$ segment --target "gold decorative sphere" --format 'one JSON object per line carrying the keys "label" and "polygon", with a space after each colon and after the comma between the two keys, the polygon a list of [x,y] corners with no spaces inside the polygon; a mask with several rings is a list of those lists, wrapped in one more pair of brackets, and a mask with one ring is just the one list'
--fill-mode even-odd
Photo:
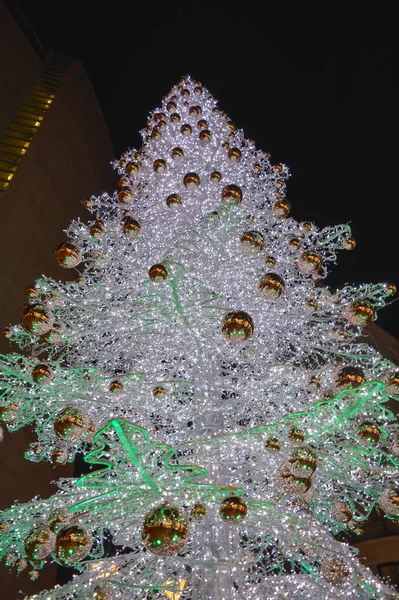
{"label": "gold decorative sphere", "polygon": [[301,447],[296,449],[292,455],[289,460],[289,467],[293,475],[299,477],[303,477],[308,478],[313,474],[317,467],[317,459],[315,455],[311,449],[305,447]]}
{"label": "gold decorative sphere", "polygon": [[17,416],[18,412],[21,407],[21,403],[15,402],[9,404],[5,406],[0,406],[0,424],[10,424],[14,422]]}
{"label": "gold decorative sphere", "polygon": [[309,222],[304,222],[302,225],[302,230],[306,233],[310,231],[312,227],[311,223]]}
{"label": "gold decorative sphere", "polygon": [[95,239],[101,239],[104,233],[104,224],[102,221],[98,220],[91,226],[90,231],[90,235]]}
{"label": "gold decorative sphere", "polygon": [[34,367],[32,374],[32,378],[35,383],[40,384],[50,383],[53,374],[51,369],[48,365],[44,364],[39,364]]}
{"label": "gold decorative sphere", "polygon": [[207,510],[205,505],[201,503],[197,503],[191,508],[190,513],[191,517],[197,521],[202,521],[206,515]]}
{"label": "gold decorative sphere", "polygon": [[309,251],[305,251],[300,257],[298,261],[298,265],[300,269],[303,273],[307,275],[311,274],[316,273],[321,269],[322,263],[320,255],[315,252]]}
{"label": "gold decorative sphere", "polygon": [[161,264],[156,264],[152,266],[151,266],[148,272],[149,276],[151,280],[157,283],[162,282],[166,279],[168,275],[167,270],[165,266]]}
{"label": "gold decorative sphere", "polygon": [[183,149],[179,147],[174,147],[171,152],[171,156],[173,160],[179,160],[183,159],[184,155],[184,153]]}
{"label": "gold decorative sphere", "polygon": [[334,503],[332,510],[332,517],[337,521],[341,523],[347,523],[351,521],[353,516],[353,513],[351,509],[349,504],[345,502],[337,501],[339,502]]}
{"label": "gold decorative sphere", "polygon": [[301,495],[306,493],[310,488],[312,484],[312,480],[311,477],[300,477],[293,474],[287,466],[283,466],[279,472],[278,479],[283,490],[290,494],[297,494]]}
{"label": "gold decorative sphere", "polygon": [[33,304],[31,305],[26,305],[23,310],[21,317],[21,325],[26,332],[37,335],[44,335],[52,328],[53,322],[53,318],[49,309],[40,304]]}
{"label": "gold decorative sphere", "polygon": [[288,244],[290,249],[292,250],[296,250],[300,249],[301,245],[301,243],[299,239],[297,238],[292,238],[289,242]]}
{"label": "gold decorative sphere", "polygon": [[24,547],[26,555],[29,559],[35,562],[40,562],[50,555],[54,548],[56,538],[54,533],[45,525],[41,525],[32,529],[25,538]]}
{"label": "gold decorative sphere", "polygon": [[272,211],[274,215],[278,218],[283,218],[288,217],[289,214],[291,210],[291,203],[285,198],[283,199],[278,200],[273,204],[272,209]]}
{"label": "gold decorative sphere", "polygon": [[202,110],[200,106],[191,106],[189,109],[189,113],[190,115],[195,117],[198,116],[202,114]]}
{"label": "gold decorative sphere", "polygon": [[204,119],[200,119],[197,123],[198,130],[199,129],[208,129],[208,124],[206,120]]}
{"label": "gold decorative sphere", "polygon": [[304,431],[300,430],[299,428],[293,427],[290,431],[288,435],[288,439],[292,442],[296,444],[301,444],[303,443],[305,439],[305,435]]}
{"label": "gold decorative sphere", "polygon": [[386,292],[390,295],[392,296],[396,294],[397,290],[397,289],[396,285],[392,284],[391,284],[386,287]]}
{"label": "gold decorative sphere", "polygon": [[200,185],[200,178],[196,173],[190,172],[185,175],[183,180],[184,186],[188,189],[194,189]]}
{"label": "gold decorative sphere", "polygon": [[166,171],[167,165],[166,166],[166,161],[162,159],[156,159],[153,164],[153,170],[158,173],[162,173]]}
{"label": "gold decorative sphere", "polygon": [[52,452],[50,456],[50,460],[53,465],[58,466],[64,466],[67,464],[69,456],[68,448],[65,446],[57,446]]}
{"label": "gold decorative sphere", "polygon": [[10,339],[12,335],[12,331],[10,327],[6,327],[1,330],[1,336],[6,339]]}
{"label": "gold decorative sphere", "polygon": [[386,391],[390,396],[397,397],[399,396],[399,373],[395,373],[389,377],[386,387]]}
{"label": "gold decorative sphere", "polygon": [[174,193],[169,195],[166,201],[167,206],[170,208],[180,208],[182,205],[181,197],[179,195]]}
{"label": "gold decorative sphere", "polygon": [[257,254],[263,251],[264,247],[264,239],[261,233],[254,231],[249,231],[243,233],[240,238],[241,245],[242,245],[246,253],[251,254]]}
{"label": "gold decorative sphere", "polygon": [[114,598],[114,593],[112,584],[109,582],[105,582],[101,584],[96,586],[93,591],[93,600],[113,600]]}
{"label": "gold decorative sphere", "polygon": [[142,539],[149,550],[155,554],[163,556],[172,556],[178,554],[185,545],[188,539],[189,530],[187,516],[178,508],[165,503],[151,510],[145,517],[142,530]]}
{"label": "gold decorative sphere", "polygon": [[134,178],[139,174],[139,170],[140,168],[138,162],[133,162],[135,161],[131,162],[130,162],[127,164],[125,169],[127,174],[130,176],[128,177]]}
{"label": "gold decorative sphere", "polygon": [[38,297],[39,296],[39,292],[38,291],[35,287],[31,286],[28,286],[25,291],[25,295],[30,299],[34,299]]}
{"label": "gold decorative sphere", "polygon": [[194,89],[194,94],[198,96],[202,94],[203,90],[204,89],[200,86],[196,86]]}
{"label": "gold decorative sphere", "polygon": [[129,217],[124,220],[124,224],[123,231],[124,235],[130,239],[134,239],[139,235],[141,230],[141,226],[139,222],[136,220],[132,218]]}
{"label": "gold decorative sphere", "polygon": [[316,391],[316,390],[320,389],[321,384],[320,380],[316,377],[315,376],[311,376],[308,383],[308,389],[312,391]]}
{"label": "gold decorative sphere", "polygon": [[221,181],[222,177],[221,173],[217,171],[213,171],[210,176],[211,181],[215,183],[217,183]]}
{"label": "gold decorative sphere", "polygon": [[357,436],[361,442],[367,445],[376,445],[380,438],[380,431],[378,427],[374,424],[370,422],[363,422],[357,429]]}
{"label": "gold decorative sphere", "polygon": [[72,243],[67,241],[60,245],[56,252],[56,259],[59,265],[65,268],[74,268],[81,263],[82,257],[80,250]]}
{"label": "gold decorative sphere", "polygon": [[338,586],[345,582],[345,580],[350,576],[350,571],[342,560],[334,556],[334,557],[324,559],[321,566],[320,573],[326,582],[332,585]]}
{"label": "gold decorative sphere", "polygon": [[222,323],[222,331],[225,338],[229,343],[233,344],[245,342],[248,339],[253,335],[254,327],[253,321],[250,315],[243,311],[233,311],[226,314]]}
{"label": "gold decorative sphere", "polygon": [[174,113],[170,115],[170,121],[173,122],[180,122],[181,119],[180,114],[176,113]]}
{"label": "gold decorative sphere", "polygon": [[380,496],[379,503],[380,506],[387,515],[392,516],[399,517],[399,488],[389,487],[384,489]]}
{"label": "gold decorative sphere", "polygon": [[260,173],[262,169],[261,170],[261,165],[259,163],[255,163],[252,168],[252,170],[255,174],[259,174]]}
{"label": "gold decorative sphere", "polygon": [[349,322],[354,326],[365,327],[373,321],[375,317],[375,312],[370,302],[366,300],[357,300],[351,303],[350,303],[346,311],[345,315]]}
{"label": "gold decorative sphere", "polygon": [[74,406],[68,406],[60,411],[57,415],[54,422],[54,430],[57,436],[61,439],[70,442],[74,442],[80,439],[87,430],[89,423],[89,416],[81,409]]}
{"label": "gold decorative sphere", "polygon": [[271,267],[275,266],[276,262],[276,259],[274,257],[270,256],[268,256],[265,260],[265,264],[267,267]]}
{"label": "gold decorative sphere", "polygon": [[209,130],[205,130],[205,129],[200,132],[199,137],[200,141],[205,144],[209,143],[211,140],[211,134]]}
{"label": "gold decorative sphere", "polygon": [[160,140],[161,136],[160,130],[158,126],[157,126],[153,128],[151,135],[151,139],[154,141]]}
{"label": "gold decorative sphere", "polygon": [[174,113],[177,107],[177,106],[175,102],[171,101],[169,102],[168,102],[166,107],[168,111],[169,112]]}
{"label": "gold decorative sphere", "polygon": [[263,298],[270,300],[274,300],[280,297],[283,293],[285,288],[285,284],[283,279],[278,275],[274,273],[267,273],[262,276],[260,280],[258,285],[259,291]]}
{"label": "gold decorative sphere", "polygon": [[153,118],[155,122],[159,122],[161,120],[165,120],[166,116],[165,113],[161,112],[157,112],[159,113],[155,113]]}
{"label": "gold decorative sphere", "polygon": [[336,372],[333,378],[333,386],[336,391],[355,389],[362,385],[365,381],[365,376],[364,372],[361,368],[352,366],[343,367]]}
{"label": "gold decorative sphere", "polygon": [[241,161],[241,151],[237,148],[236,147],[229,149],[229,150],[227,154],[228,158],[231,163],[236,164]]}
{"label": "gold decorative sphere", "polygon": [[180,130],[182,134],[183,135],[187,137],[187,136],[191,135],[192,131],[192,129],[191,125],[187,124],[183,124],[180,129]]}
{"label": "gold decorative sphere", "polygon": [[306,305],[309,310],[313,312],[317,311],[318,309],[318,305],[317,301],[313,300],[314,299],[310,299],[306,301]]}
{"label": "gold decorative sphere", "polygon": [[190,92],[189,89],[185,88],[184,87],[181,91],[181,95],[184,97],[188,97],[190,96]]}
{"label": "gold decorative sphere", "polygon": [[93,542],[91,534],[86,528],[79,524],[70,524],[58,531],[55,544],[55,555],[58,562],[65,567],[72,567],[86,557],[90,550]]}
{"label": "gold decorative sphere", "polygon": [[109,389],[112,393],[118,393],[122,391],[124,387],[122,383],[118,380],[114,380],[110,382]]}
{"label": "gold decorative sphere", "polygon": [[243,197],[242,191],[240,187],[234,184],[231,184],[224,187],[222,193],[222,199],[223,203],[227,204],[231,204],[238,205],[242,200],[242,195]]}
{"label": "gold decorative sphere", "polygon": [[235,496],[229,496],[223,500],[220,506],[219,513],[223,519],[232,523],[238,523],[244,519],[247,513],[247,508],[243,501],[239,497]]}
{"label": "gold decorative sphere", "polygon": [[282,448],[278,439],[274,437],[270,437],[272,438],[268,438],[265,442],[265,448],[268,452],[275,453],[277,452]]}
{"label": "gold decorative sphere", "polygon": [[354,238],[353,237],[349,237],[345,239],[343,243],[344,249],[349,250],[353,250],[356,246],[356,242]]}
{"label": "gold decorative sphere", "polygon": [[117,195],[119,202],[125,205],[130,205],[133,201],[134,198],[133,193],[129,188],[124,188],[119,191]]}
{"label": "gold decorative sphere", "polygon": [[167,393],[166,388],[163,386],[159,385],[155,387],[154,387],[152,391],[153,396],[157,398],[161,397],[165,397]]}

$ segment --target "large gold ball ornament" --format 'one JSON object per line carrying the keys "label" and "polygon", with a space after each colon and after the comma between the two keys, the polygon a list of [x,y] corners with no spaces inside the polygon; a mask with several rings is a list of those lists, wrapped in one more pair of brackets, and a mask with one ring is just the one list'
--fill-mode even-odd
{"label": "large gold ball ornament", "polygon": [[184,156],[184,152],[182,148],[178,147],[176,147],[172,149],[171,154],[172,159],[176,161],[182,160]]}
{"label": "large gold ball ornament", "polygon": [[69,442],[74,442],[78,440],[83,436],[87,429],[89,424],[89,416],[81,409],[74,406],[68,406],[60,411],[57,415],[54,422],[54,431],[59,438]]}
{"label": "large gold ball ornament", "polygon": [[292,443],[297,444],[301,444],[303,443],[305,439],[305,432],[296,427],[293,427],[290,431],[288,435],[288,438]]}
{"label": "large gold ball ornament", "polygon": [[265,442],[265,448],[268,452],[273,453],[275,453],[279,451],[281,447],[279,440],[277,438],[271,437],[272,438],[268,438]]}
{"label": "large gold ball ornament", "polygon": [[349,504],[345,502],[339,501],[334,504],[332,510],[332,517],[337,521],[345,524],[351,521],[353,516],[353,512]]}
{"label": "large gold ball ornament", "polygon": [[233,344],[245,342],[248,339],[253,335],[254,327],[253,321],[250,315],[243,311],[233,311],[226,314],[222,323],[222,331],[225,338],[229,343]]}
{"label": "large gold ball ornament", "polygon": [[398,373],[391,375],[388,380],[386,387],[386,391],[390,396],[397,397],[399,396],[399,373]]}
{"label": "large gold ball ornament", "polygon": [[30,531],[25,539],[24,545],[26,556],[31,560],[35,562],[42,561],[50,555],[54,548],[56,537],[54,533],[46,525],[41,525],[34,528]]}
{"label": "large gold ball ornament", "polygon": [[342,560],[336,557],[332,557],[323,560],[320,571],[321,575],[327,583],[337,586],[343,584],[350,574],[350,571]]}
{"label": "large gold ball ornament", "polygon": [[191,135],[192,131],[192,129],[191,125],[187,124],[183,124],[180,129],[181,132],[183,136],[187,137]]}
{"label": "large gold ball ornament", "polygon": [[161,556],[170,556],[178,554],[187,543],[189,531],[188,520],[185,514],[178,508],[165,503],[151,510],[145,517],[142,530],[142,540],[150,551]]}
{"label": "large gold ball ornament", "polygon": [[167,393],[166,388],[163,386],[159,385],[155,387],[154,387],[152,391],[153,396],[156,398],[165,397]]}
{"label": "large gold ball ornament", "polygon": [[380,496],[379,503],[380,506],[387,515],[392,516],[399,517],[399,488],[389,487],[384,489]]}
{"label": "large gold ball ornament", "polygon": [[90,231],[90,235],[95,239],[101,239],[104,233],[104,223],[98,220],[91,226]]}
{"label": "large gold ball ornament", "polygon": [[60,564],[65,567],[72,567],[86,557],[92,546],[92,538],[91,534],[86,528],[79,524],[71,524],[59,530],[56,538],[55,547],[55,554],[57,561]]}
{"label": "large gold ball ornament", "polygon": [[68,513],[66,509],[61,508],[57,508],[52,511],[49,516],[47,522],[49,528],[52,532],[56,533],[62,527],[71,519],[72,515]]}
{"label": "large gold ball ornament", "polygon": [[238,205],[242,200],[243,195],[240,187],[234,184],[231,184],[224,187],[222,193],[222,199],[223,203],[227,204],[231,204]]}
{"label": "large gold ball ornament", "polygon": [[267,273],[262,276],[260,280],[258,285],[259,291],[263,298],[270,300],[275,300],[280,297],[283,293],[285,288],[285,284],[283,279],[278,275],[274,273]]}
{"label": "large gold ball ornament", "polygon": [[112,393],[116,394],[122,391],[124,387],[122,383],[118,380],[114,380],[110,382],[109,389]]}
{"label": "large gold ball ornament", "polygon": [[263,251],[264,247],[264,239],[261,233],[254,231],[249,231],[243,233],[240,238],[240,242],[246,253],[251,254],[257,254]]}
{"label": "large gold ball ornament", "polygon": [[28,286],[25,291],[25,295],[30,299],[34,299],[38,297],[39,296],[39,292],[38,291],[35,287],[31,286]]}
{"label": "large gold ball ornament", "polygon": [[130,205],[133,201],[134,198],[133,193],[129,188],[123,188],[118,192],[117,196],[120,203],[126,205]]}
{"label": "large gold ball ornament", "polygon": [[149,277],[153,282],[160,283],[167,279],[168,274],[165,266],[161,264],[156,264],[152,266],[151,266],[148,272]]}
{"label": "large gold ball ornament", "polygon": [[295,450],[295,451],[289,460],[289,467],[293,475],[299,477],[303,477],[307,478],[313,474],[317,467],[317,459],[315,455],[311,449],[302,447]]}
{"label": "large gold ball ornament", "polygon": [[210,178],[212,182],[217,183],[221,181],[222,177],[221,173],[218,171],[214,171],[210,174]]}
{"label": "large gold ball ornament", "polygon": [[227,154],[228,158],[231,163],[236,164],[241,160],[241,151],[237,148],[230,148]]}
{"label": "large gold ball ornament", "polygon": [[197,503],[190,509],[190,514],[193,519],[197,521],[202,521],[206,515],[207,510],[205,505],[201,503]]}
{"label": "large gold ball ornament", "polygon": [[0,406],[0,424],[10,424],[14,422],[21,407],[20,403],[15,402],[9,404],[6,406]]}
{"label": "large gold ball ornament", "polygon": [[209,130],[202,130],[199,135],[199,140],[204,144],[206,144],[210,142],[211,140],[211,134]]}
{"label": "large gold ball ornament", "polygon": [[365,381],[365,376],[364,372],[360,367],[347,366],[340,369],[334,374],[333,381],[333,386],[335,390],[340,391],[348,389],[355,389],[362,385]]}
{"label": "large gold ball ornament", "polygon": [[162,173],[166,171],[167,168],[166,161],[162,159],[158,159],[154,161],[153,166],[153,170],[158,173]]}
{"label": "large gold ball ornament", "polygon": [[44,364],[39,364],[34,367],[32,374],[32,378],[35,383],[40,384],[50,383],[53,374],[51,369],[48,365]]}
{"label": "large gold ball ornament", "polygon": [[351,324],[355,326],[364,327],[371,323],[375,317],[375,312],[370,302],[366,300],[358,300],[349,304],[345,314],[346,317]]}
{"label": "large gold ball ornament", "polygon": [[21,323],[24,330],[28,333],[39,335],[44,335],[52,328],[53,322],[52,312],[43,305],[39,304],[33,304],[24,307],[21,317]]}
{"label": "large gold ball ornament", "polygon": [[374,424],[370,422],[363,422],[357,429],[356,434],[360,441],[366,445],[376,445],[380,438],[380,431],[378,427]]}
{"label": "large gold ball ornament", "polygon": [[200,178],[196,173],[190,172],[185,175],[183,180],[184,186],[188,189],[194,189],[200,185]]}
{"label": "large gold ball ornament", "polygon": [[139,235],[141,230],[141,226],[139,222],[136,220],[132,218],[129,217],[124,220],[123,232],[126,237],[130,239],[134,239]]}
{"label": "large gold ball ornament", "polygon": [[74,268],[81,263],[82,257],[80,250],[72,243],[67,241],[60,245],[56,252],[56,259],[59,265],[65,268]]}
{"label": "large gold ball ornament", "polygon": [[278,218],[287,218],[291,210],[291,204],[286,198],[278,200],[273,204],[272,209],[272,211],[274,215]]}
{"label": "large gold ball ornament", "polygon": [[345,239],[343,243],[344,249],[349,250],[353,250],[356,246],[356,242],[354,238],[353,237],[349,237]]}
{"label": "large gold ball ornament", "polygon": [[182,205],[181,197],[177,194],[170,194],[167,199],[166,203],[169,208],[180,208]]}
{"label": "large gold ball ornament", "polygon": [[223,500],[220,506],[219,513],[223,519],[232,523],[238,523],[244,519],[247,513],[247,508],[243,501],[239,497],[235,496],[229,496]]}
{"label": "large gold ball ornament", "polygon": [[298,261],[298,265],[300,269],[303,273],[307,275],[311,274],[316,273],[321,269],[322,263],[320,255],[315,252],[309,251],[305,251],[300,257]]}

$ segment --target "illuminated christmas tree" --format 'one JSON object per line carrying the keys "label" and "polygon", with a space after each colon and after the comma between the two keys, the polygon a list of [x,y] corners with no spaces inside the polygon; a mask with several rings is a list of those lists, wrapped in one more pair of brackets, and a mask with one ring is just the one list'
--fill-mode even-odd
{"label": "illuminated christmas tree", "polygon": [[[395,598],[399,595],[360,564],[353,549],[333,537],[345,531],[357,533],[377,505],[393,521],[399,517],[399,427],[387,403],[399,396],[399,377],[393,365],[367,343],[364,329],[396,291],[391,284],[367,284],[331,292],[323,282],[338,250],[356,247],[347,224],[319,230],[314,224],[292,220],[286,193],[287,167],[275,164],[234,126],[205,88],[188,77],[175,86],[149,118],[141,149],[126,151],[114,165],[120,176],[117,193],[84,200],[94,219],[87,224],[77,220],[67,229],[67,239],[55,253],[60,266],[78,271],[76,280],[64,283],[43,277],[28,289],[20,325],[7,328],[3,333],[23,351],[0,357],[0,420],[11,431],[33,423],[38,439],[26,452],[27,459],[65,464],[81,452],[93,470],[81,478],[59,480],[59,492],[49,499],[15,505],[1,515],[0,555],[7,565],[39,571],[50,560],[78,571],[71,583],[34,597],[56,600],[158,600],[262,600],[266,598],[355,599]],[[113,541],[112,557],[103,547]]]}

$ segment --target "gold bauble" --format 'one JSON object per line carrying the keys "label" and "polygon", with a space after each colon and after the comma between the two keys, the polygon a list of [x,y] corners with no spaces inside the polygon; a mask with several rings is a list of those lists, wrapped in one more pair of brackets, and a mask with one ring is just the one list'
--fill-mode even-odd
{"label": "gold bauble", "polygon": [[109,389],[112,393],[118,393],[122,391],[124,387],[122,383],[123,382],[121,382],[117,380],[114,380],[110,382]]}
{"label": "gold bauble", "polygon": [[283,466],[279,473],[278,479],[283,490],[290,494],[299,494],[301,495],[307,492],[310,488],[312,484],[312,480],[311,477],[300,477],[293,474],[287,466]]}
{"label": "gold bauble", "polygon": [[169,101],[171,102],[168,102],[166,107],[168,111],[169,112],[174,113],[177,107],[177,106],[175,102]]}
{"label": "gold bauble", "polygon": [[300,430],[299,428],[293,427],[290,431],[288,435],[288,439],[292,442],[296,444],[301,444],[303,443],[305,439],[305,435],[304,431]]}
{"label": "gold bauble", "polygon": [[387,383],[386,388],[386,392],[391,396],[395,397],[399,397],[399,373],[394,373],[396,374],[391,375]]}
{"label": "gold bauble", "polygon": [[191,106],[189,110],[189,114],[192,116],[198,116],[202,114],[202,110],[200,106]]}
{"label": "gold bauble", "polygon": [[51,345],[56,345],[60,344],[61,340],[61,337],[59,329],[55,327],[52,327],[49,332],[48,332],[40,337],[41,341]]}
{"label": "gold bauble", "polygon": [[186,98],[190,96],[190,92],[189,89],[185,88],[183,88],[180,93],[181,93],[182,96]]}
{"label": "gold bauble", "polygon": [[50,456],[50,460],[53,465],[58,466],[64,466],[67,464],[69,456],[68,448],[65,446],[59,446],[61,447],[56,447],[52,452]]}
{"label": "gold bauble", "polygon": [[[99,585],[96,586],[93,591],[93,600],[113,600],[114,596],[113,585],[109,582],[104,582],[103,584]],[[149,598],[149,596],[146,597]]]}
{"label": "gold bauble", "polygon": [[26,332],[37,335],[44,335],[52,328],[53,322],[53,318],[51,312],[44,306],[40,304],[34,304],[30,305],[27,305],[23,310],[21,317],[21,325]]}
{"label": "gold bauble", "polygon": [[309,310],[313,312],[317,311],[318,309],[318,305],[317,301],[310,299],[306,301],[306,305]]}
{"label": "gold bauble", "polygon": [[79,249],[72,243],[67,241],[60,245],[56,252],[56,259],[59,265],[65,268],[74,268],[79,265],[82,259],[81,253]]}
{"label": "gold bauble", "polygon": [[191,125],[187,124],[183,124],[180,129],[182,135],[187,136],[191,135],[192,131],[192,129]]}
{"label": "gold bauble", "polygon": [[173,194],[169,195],[166,201],[167,206],[170,208],[178,208],[182,206],[182,204],[181,197],[177,194]]}
{"label": "gold bauble", "polygon": [[166,122],[165,120],[161,120],[158,122],[158,126],[159,130],[163,131],[166,127]]}
{"label": "gold bauble", "polygon": [[190,513],[191,517],[197,521],[202,521],[206,515],[206,506],[201,503],[197,503],[191,508]]}
{"label": "gold bauble", "polygon": [[98,427],[97,423],[93,420],[89,420],[89,424],[87,429],[82,438],[85,442],[90,443],[93,441],[94,436],[97,431]]}
{"label": "gold bauble", "polygon": [[136,220],[128,217],[124,220],[124,224],[123,231],[124,235],[130,239],[134,239],[135,238],[139,235],[141,228],[141,227],[140,223]]}
{"label": "gold bauble", "polygon": [[220,516],[224,519],[232,523],[237,523],[244,519],[247,513],[247,508],[243,501],[239,497],[235,496],[229,496],[222,501],[219,511]]}
{"label": "gold bauble", "polygon": [[125,170],[129,177],[133,178],[137,176],[140,168],[138,163],[136,162],[129,162],[126,166]]}
{"label": "gold bauble", "polygon": [[300,257],[298,261],[298,265],[301,271],[305,274],[310,274],[317,273],[320,269],[322,264],[320,255],[315,252],[309,251],[305,251]]}
{"label": "gold bauble", "polygon": [[227,204],[231,204],[238,205],[242,200],[242,195],[243,197],[242,191],[240,187],[234,184],[231,184],[224,187],[222,193],[222,199],[223,203]]}
{"label": "gold bauble", "polygon": [[164,120],[166,117],[165,113],[161,112],[157,112],[159,113],[155,113],[153,117],[155,121],[155,122],[159,122],[160,120]]}
{"label": "gold bauble", "polygon": [[184,186],[188,189],[193,189],[199,186],[200,184],[200,178],[196,173],[190,172],[185,175],[183,180]]}
{"label": "gold bauble", "polygon": [[290,249],[295,250],[296,250],[300,249],[301,245],[301,243],[299,239],[297,238],[292,238],[289,242],[288,244]]}
{"label": "gold bauble", "polygon": [[310,231],[312,227],[311,223],[307,222],[304,222],[302,225],[302,230],[306,233]]}
{"label": "gold bauble", "polygon": [[271,267],[275,266],[276,262],[276,259],[274,257],[270,256],[268,256],[265,260],[265,264],[267,267]]}
{"label": "gold bauble", "polygon": [[54,422],[54,431],[59,438],[69,442],[74,442],[78,440],[83,436],[87,429],[89,424],[89,416],[81,409],[74,406],[68,406],[60,411],[57,415]]}
{"label": "gold bauble", "polygon": [[353,250],[356,246],[356,242],[354,238],[353,237],[349,237],[345,239],[343,243],[344,249],[349,250]]}
{"label": "gold bauble", "polygon": [[168,275],[167,270],[165,266],[161,264],[156,264],[152,266],[151,266],[148,272],[149,276],[151,280],[157,283],[162,282],[166,279]]}
{"label": "gold bauble", "polygon": [[97,239],[101,239],[103,235],[104,231],[104,224],[102,221],[98,220],[91,226],[90,230],[90,234],[93,238]]}
{"label": "gold bauble", "polygon": [[178,554],[185,545],[188,539],[189,530],[188,525],[188,520],[185,514],[178,508],[165,503],[151,510],[145,517],[142,530],[142,539],[149,550],[154,553],[163,556],[170,556]]}
{"label": "gold bauble", "polygon": [[244,249],[248,254],[257,254],[263,251],[264,247],[264,239],[261,233],[254,231],[249,231],[243,233],[240,238],[240,242]]}
{"label": "gold bauble", "polygon": [[278,200],[273,204],[272,211],[275,216],[279,218],[284,218],[288,216],[290,212],[291,208],[291,204],[288,200],[284,198],[285,199]]}
{"label": "gold bauble", "polygon": [[56,538],[54,533],[46,526],[41,525],[34,528],[30,531],[25,539],[24,546],[26,555],[31,561],[38,562],[43,560],[49,556],[53,550]]}
{"label": "gold bauble", "polygon": [[3,328],[1,332],[1,336],[6,339],[10,339],[12,335],[12,331],[10,327],[5,327],[7,328]]}
{"label": "gold bauble", "polygon": [[316,377],[315,376],[311,376],[308,383],[308,389],[312,391],[315,391],[319,389],[321,385],[321,384],[320,380]]}
{"label": "gold bauble", "polygon": [[72,524],[60,529],[57,535],[55,546],[55,555],[58,563],[65,567],[72,567],[86,557],[92,546],[92,537],[90,533],[86,528],[79,524]]}
{"label": "gold bauble", "polygon": [[11,403],[6,406],[0,406],[0,424],[10,424],[15,421],[19,410],[21,408],[21,404],[17,402]]}
{"label": "gold bauble", "polygon": [[172,149],[171,154],[172,159],[176,160],[180,160],[184,157],[184,153],[183,149],[179,147],[176,147]]}
{"label": "gold bauble", "polygon": [[206,120],[204,119],[202,119],[198,121],[197,124],[198,129],[208,129],[208,124]]}
{"label": "gold bauble", "polygon": [[153,170],[158,173],[162,173],[162,172],[166,171],[167,165],[166,166],[166,161],[162,159],[156,159],[153,164]]}
{"label": "gold bauble", "polygon": [[176,113],[172,113],[170,116],[170,121],[173,122],[180,122],[181,119],[180,114]]}
{"label": "gold bauble", "polygon": [[196,86],[194,89],[194,94],[198,96],[202,94],[203,90],[204,89],[200,86]]}
{"label": "gold bauble", "polygon": [[119,191],[117,195],[119,202],[120,202],[125,205],[130,205],[133,201],[134,197],[132,191],[128,188],[124,188]]}
{"label": "gold bauble", "polygon": [[280,297],[284,291],[285,287],[284,280],[278,275],[274,273],[267,273],[262,276],[259,282],[258,286],[260,293],[265,299],[270,300],[274,300]]}
{"label": "gold bauble", "polygon": [[241,152],[238,148],[234,147],[234,148],[229,149],[228,154],[227,153],[228,158],[231,163],[236,164],[241,160]]}
{"label": "gold bauble", "polygon": [[376,445],[380,438],[380,431],[378,427],[374,424],[370,422],[364,422],[358,427],[356,435],[363,444],[370,445]]}
{"label": "gold bauble", "polygon": [[350,522],[353,516],[353,513],[348,503],[339,501],[339,502],[334,503],[332,510],[332,517],[337,521],[341,523],[346,523]]}
{"label": "gold bauble", "polygon": [[226,141],[222,143],[222,148],[224,149],[228,149],[229,147],[229,143]]}
{"label": "gold bauble", "polygon": [[34,367],[32,374],[32,378],[35,383],[40,384],[44,384],[50,382],[52,378],[52,370],[48,365],[44,364],[39,364]]}
{"label": "gold bauble", "polygon": [[206,144],[210,142],[211,140],[211,135],[209,131],[210,130],[202,130],[199,135],[199,138],[202,143]]}
{"label": "gold bauble", "polygon": [[386,292],[390,295],[395,295],[397,291],[397,289],[396,285],[392,284],[391,284],[387,286],[386,287]]}
{"label": "gold bauble", "polygon": [[265,441],[265,449],[269,452],[274,453],[278,452],[281,448],[280,442],[277,438],[271,437]]}
{"label": "gold bauble", "polygon": [[259,163],[255,163],[252,168],[252,171],[257,174],[259,174],[261,171],[261,165]]}
{"label": "gold bauble", "polygon": [[324,559],[321,566],[320,573],[326,582],[333,585],[338,586],[345,582],[345,580],[350,576],[350,571],[342,560],[334,556],[330,558]]}
{"label": "gold bauble", "polygon": [[383,510],[387,515],[392,516],[399,517],[399,488],[392,487],[388,487],[382,491],[379,501],[379,504]]}
{"label": "gold bauble", "polygon": [[166,393],[166,388],[163,386],[159,385],[159,386],[154,387],[152,391],[154,397],[158,398],[161,397],[165,397],[167,392]]}
{"label": "gold bauble", "polygon": [[307,478],[313,474],[317,467],[317,460],[315,455],[311,449],[302,447],[295,450],[295,451],[289,460],[289,467],[291,472],[294,476]]}
{"label": "gold bauble", "polygon": [[222,322],[222,331],[225,338],[228,342],[234,344],[244,342],[253,335],[254,327],[253,321],[250,315],[243,311],[233,311],[226,314]]}
{"label": "gold bauble", "polygon": [[333,386],[335,390],[339,391],[353,389],[357,388],[362,385],[365,381],[365,376],[364,372],[361,368],[357,367],[350,366],[346,366],[338,370],[335,374],[333,378]]}
{"label": "gold bauble", "polygon": [[347,309],[345,315],[349,322],[354,326],[365,327],[373,321],[375,316],[375,312],[370,302],[366,300],[358,300],[351,303],[350,304]]}
{"label": "gold bauble", "polygon": [[39,292],[38,291],[35,287],[31,286],[28,286],[25,291],[25,295],[30,299],[34,299],[38,297],[39,296]]}
{"label": "gold bauble", "polygon": [[86,209],[88,209],[92,208],[93,204],[91,200],[92,199],[85,199],[84,201],[83,199],[83,204]]}
{"label": "gold bauble", "polygon": [[221,173],[217,171],[213,171],[210,176],[211,181],[215,183],[216,183],[220,182],[222,177]]}
{"label": "gold bauble", "polygon": [[161,134],[158,126],[157,126],[153,128],[151,135],[151,139],[154,141],[156,141],[160,139],[161,138]]}

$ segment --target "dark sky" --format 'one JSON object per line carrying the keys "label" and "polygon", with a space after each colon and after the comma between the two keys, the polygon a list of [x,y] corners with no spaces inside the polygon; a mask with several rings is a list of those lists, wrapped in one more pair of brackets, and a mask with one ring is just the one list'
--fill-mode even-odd
{"label": "dark sky", "polygon": [[[350,222],[358,244],[354,252],[340,252],[338,263],[328,281],[333,288],[347,283],[378,282],[396,283],[399,288],[397,192],[398,154],[397,150],[399,101],[396,56],[397,21],[384,2],[368,13],[364,6],[352,12],[336,3],[319,3],[304,9],[301,2],[293,13],[288,4],[250,1],[190,0],[157,2],[149,0],[112,1],[72,0],[12,0],[24,14],[45,47],[80,59],[89,75],[106,117],[117,155],[128,147],[140,145],[138,130],[144,126],[147,114],[160,103],[161,98],[182,75],[188,73],[203,83],[219,101],[219,105],[258,147],[271,153],[273,162],[285,162],[293,173],[287,188],[294,218],[313,221],[321,226]],[[378,323],[399,338],[399,306],[398,302],[380,312]]]}

